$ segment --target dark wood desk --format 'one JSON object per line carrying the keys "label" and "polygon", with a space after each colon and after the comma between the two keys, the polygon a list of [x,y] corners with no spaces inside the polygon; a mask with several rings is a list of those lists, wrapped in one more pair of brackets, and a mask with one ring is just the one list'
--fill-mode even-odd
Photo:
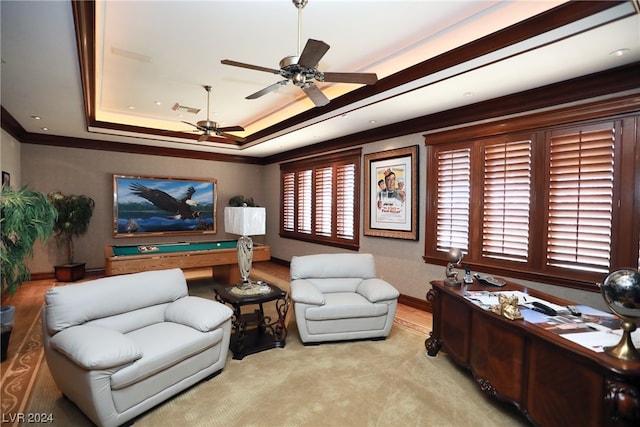
{"label": "dark wood desk", "polygon": [[[433,307],[433,329],[425,343],[428,355],[435,356],[442,347],[453,361],[470,370],[481,389],[492,396],[514,403],[534,424],[542,426],[640,426],[640,363],[618,359],[605,353],[594,352],[524,320],[509,320],[474,304],[463,297],[464,290],[525,290],[513,282],[502,288],[485,287],[477,284],[452,287],[444,285],[442,281],[433,281],[427,296]],[[571,304],[570,302],[528,289],[530,295],[561,305]]]}

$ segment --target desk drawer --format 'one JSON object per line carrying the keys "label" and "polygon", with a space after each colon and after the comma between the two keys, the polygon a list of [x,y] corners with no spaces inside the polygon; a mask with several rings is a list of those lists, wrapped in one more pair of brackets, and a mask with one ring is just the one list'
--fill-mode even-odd
{"label": "desk drawer", "polygon": [[510,328],[502,327],[496,323],[511,321],[489,313],[481,313],[475,312],[472,316],[471,326],[472,334],[470,342],[470,351],[471,369],[483,389],[489,393],[514,402],[520,402],[523,398],[525,370],[525,336],[517,331]]}

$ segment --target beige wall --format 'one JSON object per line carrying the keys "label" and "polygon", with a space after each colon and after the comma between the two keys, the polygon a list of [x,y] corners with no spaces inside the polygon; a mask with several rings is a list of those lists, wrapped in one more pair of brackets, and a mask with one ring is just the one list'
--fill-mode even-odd
{"label": "beige wall", "polygon": [[[113,208],[113,174],[160,177],[175,177],[217,179],[218,189],[217,217],[218,221],[218,232],[213,239],[234,238],[225,234],[221,225],[223,210],[230,197],[240,194],[253,197],[258,204],[263,204],[258,184],[262,182],[263,168],[253,165],[173,158],[101,151],[22,144],[22,174],[23,182],[44,193],[59,191],[68,194],[85,194],[95,199],[96,207],[87,233],[75,240],[76,252],[75,261],[86,262],[87,269],[104,268],[104,245],[175,241],[175,236],[158,237],[114,238],[112,234]],[[53,265],[63,263],[62,252],[57,250],[55,243],[51,242],[47,246],[39,245],[35,250],[35,258],[29,262],[32,273],[53,271]],[[213,235],[192,237],[192,240],[211,240]]]}
{"label": "beige wall", "polygon": [[[254,240],[270,244],[273,257],[289,261],[293,256],[327,252],[341,252],[338,248],[306,243],[279,237],[280,189],[278,164],[263,166],[105,152],[101,151],[63,148],[21,144],[21,158],[22,182],[44,192],[61,191],[67,193],[86,194],[95,199],[97,208],[87,234],[77,240],[77,261],[85,261],[88,268],[104,268],[103,249],[104,245],[172,241],[176,238],[114,239],[111,234],[113,195],[112,174],[217,179],[219,187],[217,211],[219,221],[229,198],[238,194],[254,197],[258,204],[267,208],[267,236]],[[389,281],[405,295],[423,299],[430,287],[429,280],[444,278],[444,266],[425,264],[421,258],[424,251],[424,238],[426,159],[422,135],[416,134],[369,144],[362,149],[364,154],[413,145],[419,145],[419,241],[413,241],[366,236],[362,235],[364,220],[361,211],[360,251],[375,254],[379,276]],[[599,294],[583,292],[515,279],[518,283],[601,309],[606,308]],[[35,258],[28,263],[34,273],[52,272],[55,264],[60,262],[54,243],[36,248]],[[234,238],[224,233],[220,225],[215,239]],[[197,238],[199,240],[213,239],[210,235]]]}
{"label": "beige wall", "polygon": [[21,144],[3,130],[0,130],[0,160],[1,170],[9,173],[10,175],[11,183],[14,188],[19,188],[21,185],[20,161],[21,151]]}

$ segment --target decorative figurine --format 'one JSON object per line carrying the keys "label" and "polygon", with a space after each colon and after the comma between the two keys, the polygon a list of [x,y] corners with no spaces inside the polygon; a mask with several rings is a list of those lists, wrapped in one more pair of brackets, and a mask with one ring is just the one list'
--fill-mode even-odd
{"label": "decorative figurine", "polygon": [[505,317],[511,320],[516,320],[524,318],[521,314],[518,303],[518,296],[514,295],[508,296],[504,294],[499,294],[498,297],[499,304],[492,307],[491,311],[497,314]]}
{"label": "decorative figurine", "polygon": [[462,251],[457,248],[451,248],[448,252],[447,257],[449,261],[446,267],[446,277],[443,284],[450,286],[456,286],[461,285],[461,281],[458,278],[458,273],[453,269],[458,268],[462,268],[460,264],[462,260],[463,256]]}

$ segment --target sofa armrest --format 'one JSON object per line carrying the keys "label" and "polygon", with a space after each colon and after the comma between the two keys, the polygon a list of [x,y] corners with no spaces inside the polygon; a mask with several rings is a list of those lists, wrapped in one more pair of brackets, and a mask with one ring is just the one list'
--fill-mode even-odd
{"label": "sofa armrest", "polygon": [[357,292],[373,303],[381,301],[397,299],[399,296],[399,291],[386,281],[376,278],[364,279],[358,287]]}
{"label": "sofa armrest", "polygon": [[207,332],[216,329],[223,323],[232,317],[233,311],[225,305],[219,302],[200,297],[192,296],[187,296],[174,301],[167,306],[165,313],[165,320],[171,322],[182,324],[193,328],[202,332]]}
{"label": "sofa armrest", "polygon": [[325,305],[325,300],[324,295],[309,281],[302,279],[297,279],[292,281],[290,285],[291,291],[291,297],[294,302],[296,302],[314,305]]}
{"label": "sofa armrest", "polygon": [[117,331],[103,327],[88,325],[78,325],[60,331],[51,338],[51,347],[60,352],[76,364],[87,370],[107,369],[131,363],[143,356],[141,348],[125,335]]}

